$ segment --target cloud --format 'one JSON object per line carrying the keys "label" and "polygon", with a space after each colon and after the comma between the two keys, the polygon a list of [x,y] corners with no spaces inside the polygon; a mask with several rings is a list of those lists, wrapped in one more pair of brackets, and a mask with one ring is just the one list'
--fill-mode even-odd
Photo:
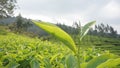
{"label": "cloud", "polygon": [[120,19],[120,4],[114,0],[111,1],[102,8],[104,9],[101,9],[101,14],[106,18],[114,19],[119,17]]}
{"label": "cloud", "polygon": [[120,24],[115,25],[117,24],[108,24],[111,25],[116,31],[117,29],[118,34],[120,34],[120,29],[119,31],[120,27]]}
{"label": "cloud", "polygon": [[79,21],[80,20],[83,25],[90,21],[96,20],[97,22],[97,23],[114,24],[114,26],[120,24],[119,21],[120,23],[120,13],[119,15],[120,9],[120,0],[18,0],[18,4],[20,7],[21,8],[17,10],[15,14],[17,15],[19,12],[23,15],[22,16],[29,18],[40,19],[44,21],[48,21],[54,23],[60,22],[68,25],[73,25],[71,24],[75,21]]}
{"label": "cloud", "polygon": [[98,2],[100,3],[95,3],[99,1],[97,1],[93,0],[90,1],[86,0],[30,0],[32,1],[26,0],[18,0],[18,5],[20,6],[21,10],[28,12],[32,12],[36,13],[47,14],[45,13],[53,15],[51,14],[59,14],[57,15],[61,14],[65,14],[78,13],[79,12],[80,13],[84,12],[89,9],[90,9],[90,5],[92,9],[96,6],[100,6],[98,7],[103,6],[99,4],[101,4],[101,2],[104,6],[104,4],[108,2],[108,0],[106,0],[103,2],[103,0],[102,0]]}

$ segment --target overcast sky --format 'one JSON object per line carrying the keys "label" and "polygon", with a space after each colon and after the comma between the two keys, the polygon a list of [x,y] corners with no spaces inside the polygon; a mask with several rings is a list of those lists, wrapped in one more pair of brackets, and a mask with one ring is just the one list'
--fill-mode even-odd
{"label": "overcast sky", "polygon": [[56,23],[58,22],[63,23],[68,25],[72,25],[74,21],[81,21],[82,25],[86,24],[88,22],[95,20],[97,21],[97,24],[101,23],[108,24],[112,26],[116,29],[117,29],[118,33],[120,33],[120,0],[16,0],[18,1],[18,5],[20,8],[15,11],[15,15],[18,15],[20,12],[22,16],[28,18],[37,19],[49,22]]}

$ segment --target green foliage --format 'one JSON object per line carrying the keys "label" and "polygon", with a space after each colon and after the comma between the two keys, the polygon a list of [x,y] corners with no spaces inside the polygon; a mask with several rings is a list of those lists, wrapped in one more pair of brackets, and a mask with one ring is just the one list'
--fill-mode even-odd
{"label": "green foliage", "polygon": [[[70,52],[71,54],[71,51],[62,44],[45,41],[44,42],[39,39],[35,38],[30,38],[25,36],[17,35],[16,35],[12,33],[8,33],[7,35],[0,35],[0,67],[7,67],[10,63],[10,65],[14,65],[18,67],[16,68],[30,68],[36,66],[38,67],[38,64],[40,68],[49,67],[51,66],[51,68],[57,68],[55,67],[61,68],[59,67],[64,66],[63,61],[64,63],[64,59],[63,59],[65,55],[66,55]],[[14,64],[11,64],[11,62],[13,63],[14,61]],[[16,65],[18,64],[19,66]],[[7,60],[5,59],[9,59]],[[10,62],[9,60],[10,59]],[[46,59],[48,60],[45,60]]]}
{"label": "green foliage", "polygon": [[17,68],[20,64],[17,63],[13,61],[9,62],[9,64],[4,68]]}
{"label": "green foliage", "polygon": [[40,65],[38,60],[34,58],[33,58],[30,63],[31,67],[32,68],[40,68]]}
{"label": "green foliage", "polygon": [[7,31],[6,31],[1,28],[0,29],[0,35],[6,35],[7,33]]}
{"label": "green foliage", "polygon": [[52,24],[43,22],[33,21],[35,24],[47,32],[51,34],[57,38],[61,41],[75,53],[76,53],[76,48],[75,44],[73,40],[70,36],[71,35],[69,35],[61,29],[58,27]]}
{"label": "green foliage", "polygon": [[96,22],[97,21],[93,21],[88,23],[82,28],[82,29],[80,33],[80,39],[81,41],[83,37],[87,34],[89,30]]}
{"label": "green foliage", "polygon": [[77,61],[75,57],[76,56],[71,55],[67,55],[69,56],[66,58],[66,67],[69,68],[77,68],[76,65],[77,67],[77,62],[75,61]]}
{"label": "green foliage", "polygon": [[52,68],[52,66],[49,59],[45,58],[44,60],[45,66],[45,68]]}
{"label": "green foliage", "polygon": [[[6,34],[8,35],[0,35],[0,47],[1,45],[0,50],[0,67],[5,68],[3,67],[11,66],[15,66],[17,68],[30,68],[36,66],[40,67],[41,68],[63,68],[67,66],[68,65],[74,66],[76,67],[75,68],[78,66],[75,66],[77,64],[77,60],[76,56],[73,55],[71,51],[62,44],[56,43],[54,41],[54,43],[46,41],[42,41],[36,38],[36,39],[31,38],[23,36],[17,35],[10,33]],[[84,68],[86,64],[91,62],[94,59],[92,58],[96,59],[98,55],[99,54],[101,55],[102,53],[107,54],[97,49],[95,50],[91,48],[90,48],[85,50],[79,49],[81,50],[80,53],[80,60],[81,68]],[[116,64],[119,64],[118,60],[120,59],[114,58],[117,60],[113,62]],[[97,60],[93,62],[98,62],[98,60]],[[99,59],[100,57],[100,56],[98,57]],[[100,66],[102,64],[101,62]],[[114,65],[113,63],[112,67]],[[94,58],[95,56],[96,58]],[[103,63],[105,63],[104,61]],[[4,66],[3,64],[4,62]],[[68,55],[69,54],[71,55]],[[103,58],[104,60],[104,57]],[[6,60],[7,59],[9,60]],[[84,60],[86,61],[83,61]],[[94,67],[94,64],[93,65]]]}
{"label": "green foliage", "polygon": [[95,58],[91,60],[87,63],[86,68],[95,68],[102,63],[103,63],[109,59],[112,58],[114,58],[113,55],[109,54],[104,54],[106,55],[102,55]]}
{"label": "green foliage", "polygon": [[[37,25],[48,32],[49,33],[55,36],[65,44],[69,47],[67,48],[62,44],[57,42],[41,41],[40,39],[36,38],[31,38],[24,36],[18,35],[11,33],[7,33],[7,35],[1,35],[0,33],[0,67],[5,68],[81,68],[103,68],[107,67],[111,68],[114,67],[119,68],[120,60],[119,56],[114,55],[106,51],[101,51],[97,49],[92,48],[84,49],[81,47],[75,48],[77,52],[73,53],[71,52],[74,51],[74,48],[72,50],[72,47],[76,47],[75,44],[74,46],[72,45],[74,41],[72,39],[69,35],[60,29],[58,27],[48,23],[40,23],[35,21],[36,26]],[[78,38],[83,37],[84,37],[90,28],[93,23],[90,22],[90,23],[84,26],[82,30],[83,30],[81,34],[83,34]],[[66,44],[67,43],[62,40],[66,40],[70,45]],[[69,40],[70,38],[71,40]],[[72,42],[70,41],[72,40]],[[46,29],[47,28],[49,29]]]}
{"label": "green foliage", "polygon": [[53,55],[51,59],[50,58],[50,63],[52,63],[53,62],[55,58],[59,56],[59,52],[58,54]]}
{"label": "green foliage", "polygon": [[120,58],[116,58],[118,59],[109,59],[105,62],[101,64],[98,66],[96,67],[99,68],[107,68],[105,67],[112,68],[118,68],[117,65],[120,65]]}

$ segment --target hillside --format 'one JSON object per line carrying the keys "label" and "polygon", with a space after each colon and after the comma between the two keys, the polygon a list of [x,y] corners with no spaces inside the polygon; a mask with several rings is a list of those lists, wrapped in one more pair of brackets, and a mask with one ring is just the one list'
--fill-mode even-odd
{"label": "hillside", "polygon": [[[102,50],[108,50],[112,53],[120,55],[120,39],[112,38],[104,37],[89,35],[88,35],[82,40],[81,45],[81,46],[86,48],[87,47],[94,47],[98,49],[100,48]],[[77,36],[73,38],[76,40],[76,44],[78,44],[77,40],[78,40]]]}
{"label": "hillside", "polygon": [[[7,31],[2,29],[0,29],[0,67],[4,65],[5,66],[7,67],[11,65],[10,64],[12,64],[12,63],[17,66],[18,65],[20,64],[24,66],[19,66],[19,68],[28,68],[29,65],[30,67],[29,62],[29,61],[35,58],[39,60],[43,60],[39,63],[41,63],[41,66],[44,66],[43,61],[45,58],[47,62],[48,61],[47,58],[53,58],[50,60],[51,62],[55,61],[56,64],[60,63],[60,61],[56,61],[55,60],[59,59],[59,60],[63,58],[64,56],[65,55],[69,53],[70,52],[72,52],[69,49],[64,46],[62,45],[64,44],[59,44],[46,41],[41,41],[41,40],[36,38],[32,38],[22,35],[18,35]],[[9,65],[6,64],[10,63]],[[2,26],[1,28],[3,28]]]}
{"label": "hillside", "polygon": [[[66,65],[66,58],[67,60],[66,56],[68,56],[70,54],[74,55],[74,53],[63,44],[60,42],[45,41],[41,41],[40,39],[36,38],[32,38],[22,34],[23,35],[19,34],[16,34],[9,31],[7,27],[1,26],[0,27],[0,67],[5,68],[3,67],[8,68],[13,68],[11,67],[20,68],[38,68],[35,66],[39,66],[43,68],[49,68],[47,67],[54,68],[64,68]],[[109,52],[104,49],[106,51],[101,51],[101,49],[90,48],[82,49],[82,46],[81,48],[80,54],[81,58],[81,63],[90,61],[92,59],[95,57],[96,57],[100,54],[108,54]],[[91,41],[97,41],[93,43],[98,43],[97,39],[99,39],[98,37],[92,36],[93,37],[89,36],[85,36],[87,37],[91,37],[93,40]],[[84,41],[88,40],[88,38],[83,40],[84,42],[82,44],[86,45],[86,42],[87,44],[87,45],[91,45],[90,43]],[[108,38],[103,38],[101,39],[105,39],[101,41],[109,40],[108,39]],[[112,42],[115,39],[111,39]],[[99,43],[102,44],[102,42]],[[36,67],[31,67],[34,66]],[[118,66],[117,68],[119,68]],[[85,59],[82,59],[83,58]]]}

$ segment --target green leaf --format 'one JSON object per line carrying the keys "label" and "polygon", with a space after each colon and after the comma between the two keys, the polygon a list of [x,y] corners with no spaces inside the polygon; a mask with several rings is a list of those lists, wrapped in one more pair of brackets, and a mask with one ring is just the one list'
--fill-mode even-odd
{"label": "green leaf", "polygon": [[86,68],[95,68],[102,63],[103,63],[109,59],[114,57],[112,56],[114,55],[108,54],[104,55],[102,55],[95,58],[91,60],[87,63]]}
{"label": "green leaf", "polygon": [[38,60],[34,58],[33,58],[30,63],[31,68],[40,68],[40,64]]}
{"label": "green leaf", "polygon": [[81,34],[80,37],[81,35],[80,39],[81,41],[83,37],[87,34],[89,30],[96,22],[97,21],[93,21],[88,23],[82,28]]}
{"label": "green leaf", "polygon": [[9,62],[9,64],[4,68],[17,68],[20,64],[17,63],[13,61]]}
{"label": "green leaf", "polygon": [[116,58],[118,59],[110,59],[96,67],[99,68],[107,68],[105,67],[110,68],[111,68],[115,67],[120,64],[120,58]]}
{"label": "green leaf", "polygon": [[52,66],[49,59],[47,58],[44,59],[45,67],[46,68],[52,68]]}
{"label": "green leaf", "polygon": [[36,25],[44,30],[50,34],[54,36],[64,43],[65,45],[75,53],[76,53],[76,48],[75,43],[71,37],[69,36],[71,35],[69,35],[64,31],[60,28],[50,23],[43,22],[33,21]]}
{"label": "green leaf", "polygon": [[72,55],[69,55],[66,59],[66,64],[67,68],[76,68],[77,66],[77,62],[76,58]]}
{"label": "green leaf", "polygon": [[80,64],[80,67],[82,68],[86,68],[87,62],[84,62]]}
{"label": "green leaf", "polygon": [[55,61],[56,57],[60,55],[59,53],[54,55],[53,55],[51,59],[50,58],[50,63],[52,63],[54,59]]}

